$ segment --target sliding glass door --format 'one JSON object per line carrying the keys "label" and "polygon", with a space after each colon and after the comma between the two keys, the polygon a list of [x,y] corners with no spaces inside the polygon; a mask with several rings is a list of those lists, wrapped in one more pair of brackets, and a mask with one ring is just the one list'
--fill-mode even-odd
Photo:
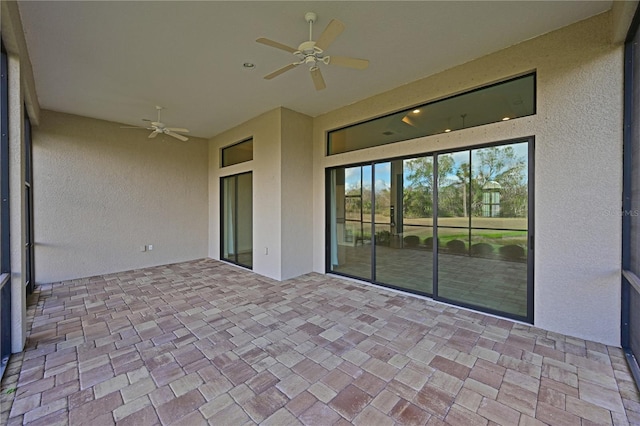
{"label": "sliding glass door", "polygon": [[526,141],[402,159],[379,161],[364,165],[334,168],[328,171],[328,271],[361,279],[391,287],[431,296],[437,299],[522,320],[532,321],[532,262],[530,242],[532,222],[529,182],[533,155],[533,142]]}
{"label": "sliding glass door", "polygon": [[252,239],[252,172],[221,178],[221,259],[251,268],[253,264],[252,259],[253,252]]}
{"label": "sliding glass door", "polygon": [[423,294],[432,294],[433,258],[433,212],[432,208],[433,188],[432,184],[433,156],[427,156],[404,160],[396,160],[375,164],[375,215],[376,235],[375,256],[375,278],[377,282]]}
{"label": "sliding glass door", "polygon": [[439,244],[438,267],[438,298],[466,306],[479,307],[489,311],[501,312],[518,317],[527,317],[528,270],[527,266],[528,248],[528,143],[522,143],[476,149],[438,155],[438,168],[441,178],[438,182],[437,232]]}
{"label": "sliding glass door", "polygon": [[371,216],[372,196],[372,166],[358,166],[331,170],[330,176],[330,186],[332,193],[330,199],[330,225],[332,234],[330,263],[332,270],[346,275],[353,276],[369,280],[371,276],[372,255],[371,251],[372,235],[372,220]]}

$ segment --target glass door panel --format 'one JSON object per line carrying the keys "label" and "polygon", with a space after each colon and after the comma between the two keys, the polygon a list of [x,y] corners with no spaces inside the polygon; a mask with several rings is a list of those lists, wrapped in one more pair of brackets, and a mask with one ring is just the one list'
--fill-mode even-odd
{"label": "glass door panel", "polygon": [[377,163],[374,167],[374,212],[373,212],[375,235],[374,241],[375,245],[374,247],[376,271],[375,281],[380,281],[381,277],[378,277],[378,271],[382,271],[391,269],[395,270],[394,258],[395,252],[400,246],[401,234],[396,226],[395,216],[395,203],[392,204],[391,197],[391,162]]}
{"label": "glass door panel", "polygon": [[527,262],[528,216],[528,142],[516,144],[491,147],[438,156],[438,164],[445,170],[439,170],[438,201],[438,236],[441,246],[438,258],[438,298],[494,312],[506,313],[512,316],[528,318],[528,267]]}
{"label": "glass door panel", "polygon": [[372,226],[372,166],[356,166],[355,167],[341,168],[331,170],[329,176],[329,242],[329,270],[335,272],[367,280],[371,280]]}
{"label": "glass door panel", "polygon": [[236,224],[235,217],[237,209],[236,196],[235,198],[236,178],[234,175],[233,177],[223,178],[221,196],[222,200],[221,204],[222,210],[222,228],[221,233],[222,239],[221,243],[222,247],[221,256],[223,259],[236,262],[235,233]]}
{"label": "glass door panel", "polygon": [[396,160],[389,162],[376,164],[375,169],[376,243],[375,250],[376,282],[425,294],[433,294],[433,157],[428,156],[405,160]]}
{"label": "glass door panel", "polygon": [[477,149],[472,151],[472,216],[471,220],[472,238],[470,252],[477,269],[482,271],[483,280],[479,281],[479,294],[472,303],[494,310],[523,317],[527,316],[527,301],[528,275],[527,271],[528,211],[528,143],[514,144]]}
{"label": "glass door panel", "polygon": [[244,173],[244,174],[222,178],[221,185],[221,258],[234,263],[251,268],[253,263],[252,256],[252,173]]}
{"label": "glass door panel", "polygon": [[253,252],[252,237],[252,173],[237,175],[237,258],[236,262],[250,268],[253,266],[252,257]]}

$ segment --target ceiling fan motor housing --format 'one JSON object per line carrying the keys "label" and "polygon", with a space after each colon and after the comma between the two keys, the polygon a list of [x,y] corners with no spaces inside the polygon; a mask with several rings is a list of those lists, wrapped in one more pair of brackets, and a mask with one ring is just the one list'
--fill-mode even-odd
{"label": "ceiling fan motor housing", "polygon": [[299,45],[298,50],[302,53],[306,55],[312,55],[318,53],[322,53],[322,49],[319,48],[315,46],[316,42],[314,41],[305,41]]}

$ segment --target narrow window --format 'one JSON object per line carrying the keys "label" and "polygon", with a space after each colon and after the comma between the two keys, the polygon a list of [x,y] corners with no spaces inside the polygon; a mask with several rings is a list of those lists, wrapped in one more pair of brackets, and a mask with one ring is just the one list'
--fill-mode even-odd
{"label": "narrow window", "polygon": [[535,74],[530,74],[415,107],[330,132],[328,137],[327,154],[332,155],[381,145],[488,124],[535,114]]}
{"label": "narrow window", "polygon": [[249,139],[221,149],[221,166],[224,167],[244,162],[253,160],[253,139]]}

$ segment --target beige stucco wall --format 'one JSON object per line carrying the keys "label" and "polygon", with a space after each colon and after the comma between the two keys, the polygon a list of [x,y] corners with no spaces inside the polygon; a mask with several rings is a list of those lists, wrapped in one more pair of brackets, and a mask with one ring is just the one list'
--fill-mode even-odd
{"label": "beige stucco wall", "polygon": [[26,237],[26,226],[25,215],[26,209],[24,184],[25,180],[24,141],[24,90],[21,63],[17,55],[8,55],[8,100],[9,120],[8,124],[9,142],[9,190],[10,238],[11,290],[11,342],[12,352],[18,352],[22,350],[26,341],[27,330],[25,305],[26,301],[26,251],[25,247]]}
{"label": "beige stucco wall", "polygon": [[282,279],[292,278],[312,271],[313,267],[313,190],[313,179],[312,118],[302,114],[286,109],[282,109],[282,139],[281,143],[282,193]]}
{"label": "beige stucco wall", "polygon": [[[535,135],[535,239],[534,320],[536,325],[546,329],[614,345],[620,343],[620,289],[621,221],[619,216],[622,172],[622,128],[623,46],[610,44],[610,14],[598,16],[351,105],[314,118],[314,271],[324,272],[325,240],[325,198],[324,171],[326,167],[487,143]],[[537,70],[537,115],[328,157],[324,155],[327,131],[527,72]]]}
{"label": "beige stucco wall", "polygon": [[[311,237],[312,217],[312,151],[311,146],[312,118],[284,108],[276,108],[210,139],[209,163],[209,256],[220,260],[220,178],[250,171],[253,173],[253,271],[262,275],[281,280],[312,271],[313,241]],[[253,160],[221,168],[220,149],[251,137],[253,138]]]}
{"label": "beige stucco wall", "polygon": [[[253,180],[253,270],[262,275],[277,279],[281,277],[281,179],[280,169],[281,165],[280,145],[281,135],[281,109],[274,109],[213,138],[209,142],[209,257],[220,260],[220,177],[229,176],[251,171]],[[253,137],[253,160],[222,168],[220,158],[221,148]]]}
{"label": "beige stucco wall", "polygon": [[[166,135],[148,140],[146,131],[120,128],[120,124],[43,110],[39,126],[33,128],[34,195],[37,283],[44,283],[207,257],[207,142],[195,137],[184,143]],[[140,252],[138,247],[153,244],[153,251]]]}

